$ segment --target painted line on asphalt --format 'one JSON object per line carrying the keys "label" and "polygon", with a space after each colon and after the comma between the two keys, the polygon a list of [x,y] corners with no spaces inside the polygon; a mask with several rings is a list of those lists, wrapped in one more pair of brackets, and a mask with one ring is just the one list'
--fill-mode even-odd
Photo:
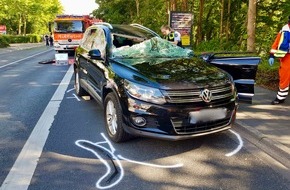
{"label": "painted line on asphalt", "polygon": [[73,73],[73,66],[70,66],[60,84],[51,99],[41,116],[28,139],[22,149],[9,173],[0,188],[0,190],[26,190],[29,186],[38,162],[42,152],[44,146],[49,134],[54,118],[57,114],[66,91],[70,83]]}
{"label": "painted line on asphalt", "polygon": [[122,160],[126,160],[124,161],[130,162],[136,164],[143,165],[151,167],[162,168],[178,168],[183,166],[183,164],[182,163],[173,165],[161,165],[148,163],[144,162],[136,161],[126,158],[120,155],[118,155],[118,159],[119,158]]}
{"label": "painted line on asphalt", "polygon": [[52,51],[52,49],[48,49],[50,50],[45,51],[32,55],[25,58],[21,59],[18,60],[7,64],[2,66],[0,66],[0,70],[1,69],[8,66],[15,64],[28,59],[36,56],[47,52]]}
{"label": "painted line on asphalt", "polygon": [[66,91],[68,93],[76,89],[74,88],[72,88]]}
{"label": "painted line on asphalt", "polygon": [[238,133],[232,130],[229,130],[230,132],[234,134],[237,138],[239,142],[239,144],[237,148],[233,151],[229,153],[225,154],[225,156],[230,157],[234,155],[240,151],[243,146],[243,144],[244,144],[242,139]]}

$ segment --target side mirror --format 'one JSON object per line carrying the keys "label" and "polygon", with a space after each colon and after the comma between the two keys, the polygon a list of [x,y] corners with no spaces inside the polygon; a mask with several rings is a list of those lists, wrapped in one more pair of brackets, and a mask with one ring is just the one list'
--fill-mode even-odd
{"label": "side mirror", "polygon": [[91,58],[92,59],[99,60],[103,60],[102,56],[101,58],[101,53],[99,49],[93,49],[91,50],[90,50],[88,54]]}

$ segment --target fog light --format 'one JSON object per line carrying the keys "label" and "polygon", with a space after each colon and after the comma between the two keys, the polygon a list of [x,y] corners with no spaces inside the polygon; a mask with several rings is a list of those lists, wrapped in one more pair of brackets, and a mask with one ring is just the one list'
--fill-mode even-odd
{"label": "fog light", "polygon": [[142,117],[138,116],[132,116],[131,119],[132,117],[133,124],[139,127],[144,127],[146,124],[146,119]]}

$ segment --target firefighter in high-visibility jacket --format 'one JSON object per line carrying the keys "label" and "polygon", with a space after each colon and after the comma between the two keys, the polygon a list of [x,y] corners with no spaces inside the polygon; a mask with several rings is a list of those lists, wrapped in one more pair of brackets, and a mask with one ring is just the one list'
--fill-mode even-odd
{"label": "firefighter in high-visibility jacket", "polygon": [[283,29],[278,33],[274,42],[271,49],[270,54],[269,62],[270,66],[272,66],[274,62],[275,57],[280,59],[279,78],[279,89],[276,98],[272,102],[273,105],[284,103],[285,100],[288,95],[290,82],[290,15],[289,17],[288,24],[287,24],[281,28]]}
{"label": "firefighter in high-visibility jacket", "polygon": [[163,25],[161,28],[161,31],[164,36],[164,40],[165,39],[176,45],[180,47],[182,47],[181,35],[178,31],[174,31],[172,28],[167,25]]}

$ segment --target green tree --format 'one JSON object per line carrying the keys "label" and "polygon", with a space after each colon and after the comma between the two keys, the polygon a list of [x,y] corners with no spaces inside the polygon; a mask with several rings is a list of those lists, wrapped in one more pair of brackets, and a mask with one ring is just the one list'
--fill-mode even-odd
{"label": "green tree", "polygon": [[[115,23],[119,24],[126,23],[126,24],[136,22],[144,25],[158,32],[162,24],[168,23],[168,11],[189,11],[193,13],[194,19],[192,31],[193,31],[194,47],[192,48],[202,51],[211,51],[211,48],[221,50],[237,50],[246,51],[250,42],[252,50],[256,50],[258,53],[267,54],[276,34],[287,21],[290,14],[290,4],[285,0],[250,0],[256,3],[256,22],[252,21],[248,22],[249,0],[223,0],[216,1],[194,0],[118,0],[96,0],[100,7],[94,11],[94,15],[99,18],[103,19],[107,22]],[[248,24],[257,24],[251,28],[256,30],[249,36],[247,32]]]}
{"label": "green tree", "polygon": [[21,34],[25,35],[28,33],[42,33],[47,32],[47,26],[48,22],[52,21],[54,17],[58,14],[62,13],[63,9],[59,0],[1,0],[0,5],[2,7],[0,10],[0,23],[6,25],[8,29],[8,33],[15,34]]}

